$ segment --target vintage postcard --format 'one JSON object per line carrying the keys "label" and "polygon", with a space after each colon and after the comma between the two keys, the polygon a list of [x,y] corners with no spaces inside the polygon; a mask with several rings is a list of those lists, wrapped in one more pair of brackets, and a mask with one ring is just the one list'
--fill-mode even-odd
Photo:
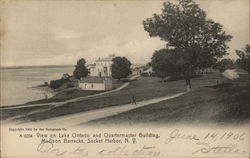
{"label": "vintage postcard", "polygon": [[100,158],[215,158],[250,158],[250,52],[249,31],[250,17],[249,13],[250,1],[244,0],[94,0],[0,0],[0,40],[1,104],[0,108],[1,120],[1,157],[25,157],[29,158],[38,157],[56,157],[75,158],[79,157]]}

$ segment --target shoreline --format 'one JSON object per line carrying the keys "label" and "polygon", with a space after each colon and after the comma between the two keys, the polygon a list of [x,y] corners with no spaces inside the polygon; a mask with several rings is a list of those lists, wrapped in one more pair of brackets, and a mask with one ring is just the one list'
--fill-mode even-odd
{"label": "shoreline", "polygon": [[0,106],[0,108],[8,107],[12,107],[25,105],[31,103],[29,102],[33,102],[41,100],[45,100],[53,98],[56,94],[62,93],[69,90],[77,89],[76,87],[63,89],[59,90],[60,89],[53,90],[55,89],[50,88],[47,86],[43,84],[39,84],[41,85],[37,85],[32,87],[29,87],[27,88],[35,91],[40,94],[41,97],[39,98],[34,99],[25,101],[25,102],[13,104],[5,104],[4,106],[4,104]]}
{"label": "shoreline", "polygon": [[[38,90],[44,94],[44,98],[41,99],[46,99],[51,98],[57,94],[59,92],[54,92],[56,91],[52,89],[45,85],[38,85],[30,88],[37,90]],[[37,100],[32,100],[35,101]]]}
{"label": "shoreline", "polygon": [[30,87],[28,88],[35,91],[39,93],[41,97],[39,98],[37,98],[25,101],[25,102],[14,104],[3,104],[3,105],[1,104],[0,108],[9,107],[13,107],[27,104],[27,103],[40,100],[47,99],[54,97],[57,93],[58,92],[56,92],[50,88],[46,86],[38,85],[39,86]]}

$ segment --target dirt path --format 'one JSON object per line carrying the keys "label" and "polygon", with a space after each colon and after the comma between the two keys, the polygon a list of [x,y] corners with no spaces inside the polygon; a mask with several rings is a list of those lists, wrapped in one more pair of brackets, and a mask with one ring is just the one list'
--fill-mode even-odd
{"label": "dirt path", "polygon": [[[15,109],[28,107],[32,107],[48,105],[57,106],[55,107],[59,106],[66,105],[64,104],[80,101],[82,101],[86,99],[94,97],[99,96],[110,93],[118,91],[123,89],[129,85],[130,83],[131,82],[127,82],[125,83],[121,86],[120,87],[113,90],[107,91],[105,92],[92,95],[81,97],[76,98],[67,100],[66,101],[58,102],[47,103],[37,104],[24,105],[18,106],[11,106],[1,107],[1,109],[0,110]],[[140,76],[138,75],[134,76],[133,76],[129,79],[132,80],[136,78]]]}
{"label": "dirt path", "polygon": [[152,104],[156,103],[170,99],[178,97],[186,93],[187,92],[182,92],[184,93],[180,93],[173,95],[164,97],[137,102],[137,104],[130,104],[120,105],[113,107],[111,107],[83,112],[80,113],[63,116],[58,117],[45,120],[38,122],[31,123],[29,122],[24,123],[24,124],[31,125],[52,126],[55,127],[72,127],[77,126],[81,124],[89,122],[89,121],[98,119],[106,117],[111,116],[124,112],[141,107]]}

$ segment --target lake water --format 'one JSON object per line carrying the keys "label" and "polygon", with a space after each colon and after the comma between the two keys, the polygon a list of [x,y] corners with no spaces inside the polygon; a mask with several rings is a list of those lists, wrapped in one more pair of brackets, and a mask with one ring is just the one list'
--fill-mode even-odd
{"label": "lake water", "polygon": [[69,73],[71,76],[74,69],[74,67],[72,66],[67,66],[63,67],[31,67],[21,68],[1,69],[1,106],[14,105],[26,103],[26,102],[40,99],[45,98],[44,92],[40,90],[32,88],[33,87],[39,85],[44,84],[44,82],[48,82],[51,80],[53,80],[61,78],[63,73]]}

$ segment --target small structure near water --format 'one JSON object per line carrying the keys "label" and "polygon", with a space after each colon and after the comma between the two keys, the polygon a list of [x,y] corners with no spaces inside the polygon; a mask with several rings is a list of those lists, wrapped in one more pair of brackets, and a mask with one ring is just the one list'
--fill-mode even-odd
{"label": "small structure near water", "polygon": [[111,90],[113,88],[112,85],[112,78],[110,77],[98,77],[91,76],[87,77],[84,77],[80,79],[79,84],[79,88],[83,90],[91,90],[100,91]]}

